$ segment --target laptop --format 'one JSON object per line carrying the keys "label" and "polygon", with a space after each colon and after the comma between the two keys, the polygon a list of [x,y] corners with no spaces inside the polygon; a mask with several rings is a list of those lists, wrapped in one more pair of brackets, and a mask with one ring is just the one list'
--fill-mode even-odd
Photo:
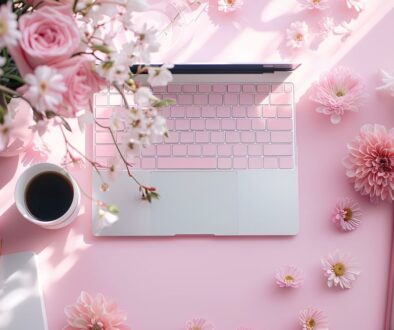
{"label": "laptop", "polygon": [[[167,121],[169,136],[145,148],[132,160],[135,164],[134,175],[146,185],[156,187],[161,198],[150,203],[141,200],[137,187],[124,170],[110,186],[109,191],[103,193],[99,188],[101,181],[97,173],[93,173],[92,186],[93,197],[118,206],[120,210],[118,221],[109,226],[101,227],[97,206],[93,202],[93,233],[98,236],[162,236],[195,235],[233,236],[296,235],[299,227],[298,196],[298,179],[294,90],[290,75],[300,65],[286,64],[185,64],[173,66],[173,80],[168,86],[152,88],[157,97],[175,99],[176,104],[161,110]],[[112,111],[122,105],[121,97],[109,88],[94,96],[95,118],[107,126]],[[114,148],[107,133],[96,125],[93,130],[94,156],[97,161],[104,163],[114,155]],[[122,132],[117,130],[116,135],[121,136]]]}
{"label": "laptop", "polygon": [[0,330],[46,330],[48,329],[46,316],[38,274],[35,254],[31,252],[18,253],[0,256]]}

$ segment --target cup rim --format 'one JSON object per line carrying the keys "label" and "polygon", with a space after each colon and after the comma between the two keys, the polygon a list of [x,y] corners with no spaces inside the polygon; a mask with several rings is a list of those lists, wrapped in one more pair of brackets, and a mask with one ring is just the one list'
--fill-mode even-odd
{"label": "cup rim", "polygon": [[[14,192],[14,198],[16,206],[18,210],[23,217],[30,222],[40,226],[49,228],[53,226],[56,226],[67,221],[72,217],[77,215],[74,214],[80,203],[80,192],[79,188],[71,174],[61,167],[55,164],[51,163],[39,163],[33,165],[26,169],[20,176],[17,181]],[[31,214],[26,206],[21,204],[20,196],[18,196],[21,192],[22,180],[26,178],[25,188],[28,182],[29,182],[40,173],[48,172],[53,171],[63,175],[70,180],[72,185],[74,194],[73,199],[69,207],[65,213],[58,218],[48,221],[41,221],[36,218]],[[35,172],[35,175],[30,173]]]}

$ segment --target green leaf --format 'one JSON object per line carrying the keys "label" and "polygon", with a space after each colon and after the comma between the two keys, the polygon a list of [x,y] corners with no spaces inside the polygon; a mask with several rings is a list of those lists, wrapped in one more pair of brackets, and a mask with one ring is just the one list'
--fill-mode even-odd
{"label": "green leaf", "polygon": [[176,101],[173,99],[162,99],[164,100],[159,100],[155,101],[152,105],[157,108],[164,107],[176,104]]}
{"label": "green leaf", "polygon": [[105,54],[111,54],[112,52],[112,50],[108,47],[103,45],[97,44],[93,44],[91,48],[95,51],[96,50],[101,52]]}
{"label": "green leaf", "polygon": [[107,209],[108,209],[109,212],[113,214],[118,214],[120,212],[119,208],[115,205],[114,204],[110,204]]}

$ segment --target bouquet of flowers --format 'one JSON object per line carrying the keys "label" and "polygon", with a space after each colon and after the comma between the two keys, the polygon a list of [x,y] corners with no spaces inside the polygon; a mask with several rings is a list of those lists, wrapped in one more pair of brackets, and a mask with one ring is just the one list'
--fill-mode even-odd
{"label": "bouquet of flowers", "polygon": [[[156,52],[159,47],[156,30],[146,25],[137,24],[134,18],[137,12],[147,10],[147,4],[142,0],[20,0],[4,1],[0,2],[0,68],[0,152],[6,149],[12,133],[15,114],[12,104],[18,98],[28,103],[33,114],[34,124],[29,127],[41,137],[51,126],[62,131],[66,148],[64,164],[84,162],[91,164],[95,170],[107,169],[109,173],[116,172],[119,163],[126,169],[129,175],[138,185],[143,199],[150,201],[159,196],[154,188],[143,186],[132,174],[132,154],[139,152],[140,148],[149,145],[156,137],[165,135],[167,131],[165,120],[160,114],[160,108],[171,104],[173,100],[162,100],[154,96],[151,87],[166,85],[172,78],[168,64],[160,67],[148,66],[152,52]],[[72,129],[68,121],[77,117],[80,127],[93,122],[110,133],[117,152],[110,164],[102,164],[90,159],[71,144],[67,136]],[[122,97],[122,106],[113,110],[110,122],[107,127],[95,121],[92,108],[93,94],[107,87],[115,89]],[[114,130],[123,130],[123,140],[117,143],[114,136]],[[103,210],[115,213],[116,207],[98,202]],[[138,80],[141,73],[147,73],[147,87]],[[116,47],[116,41],[121,34],[123,41],[121,47]],[[108,185],[104,177],[102,189],[106,189]],[[137,70],[129,70],[133,65]]]}

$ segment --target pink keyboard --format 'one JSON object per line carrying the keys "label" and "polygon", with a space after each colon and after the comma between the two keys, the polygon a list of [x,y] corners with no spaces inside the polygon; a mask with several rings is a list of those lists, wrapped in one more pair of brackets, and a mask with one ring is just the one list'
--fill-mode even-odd
{"label": "pink keyboard", "polygon": [[[176,100],[176,105],[162,109],[162,113],[167,119],[169,136],[144,149],[132,161],[138,169],[218,169],[222,170],[263,169],[290,169],[294,167],[294,132],[293,87],[291,83],[273,84],[260,84],[256,83],[238,84],[214,83],[216,84],[171,84],[166,87],[153,88],[154,94],[160,98],[171,98]],[[122,100],[116,92],[104,91],[95,95],[95,113],[97,120],[107,125],[113,108],[121,105]],[[115,150],[108,132],[103,131],[96,124],[95,131],[95,154],[97,161],[105,162],[108,157],[113,157]],[[121,141],[122,131],[116,132],[118,141]]]}

